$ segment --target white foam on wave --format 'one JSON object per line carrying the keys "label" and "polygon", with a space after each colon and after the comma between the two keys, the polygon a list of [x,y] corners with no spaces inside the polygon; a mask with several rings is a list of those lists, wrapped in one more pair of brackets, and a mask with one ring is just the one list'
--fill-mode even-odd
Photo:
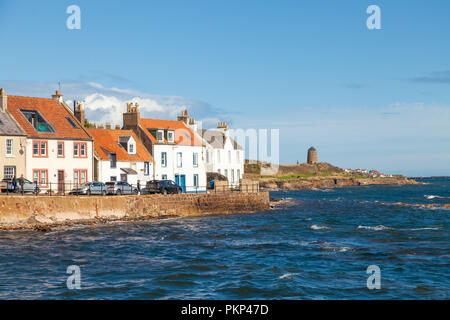
{"label": "white foam on wave", "polygon": [[443,198],[443,197],[436,195],[425,195],[424,197],[430,200],[432,199],[439,198]]}
{"label": "white foam on wave", "polygon": [[280,275],[279,279],[292,279],[291,276],[293,275],[289,274],[285,274],[281,276]]}
{"label": "white foam on wave", "polygon": [[324,247],[320,249],[333,252],[342,252],[353,251],[354,249],[350,247]]}
{"label": "white foam on wave", "polygon": [[389,229],[392,229],[390,228],[382,225],[374,226],[365,226],[359,225],[358,228],[359,229],[373,230],[378,231]]}
{"label": "white foam on wave", "polygon": [[442,228],[438,227],[424,227],[422,228],[416,228],[408,229],[412,231],[427,230],[438,230]]}
{"label": "white foam on wave", "polygon": [[325,230],[330,229],[329,227],[317,225],[315,225],[315,224],[311,226],[310,229],[315,230]]}

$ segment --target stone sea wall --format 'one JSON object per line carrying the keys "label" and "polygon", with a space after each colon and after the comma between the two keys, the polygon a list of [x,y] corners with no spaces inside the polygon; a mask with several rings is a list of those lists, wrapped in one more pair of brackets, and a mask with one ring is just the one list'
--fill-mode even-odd
{"label": "stone sea wall", "polygon": [[41,226],[102,222],[120,220],[135,220],[173,216],[182,216],[199,215],[207,213],[226,214],[261,211],[269,209],[269,192],[247,193],[229,192],[231,193],[205,194],[187,194],[132,196],[78,196],[0,196],[0,229],[11,229],[34,228]]}

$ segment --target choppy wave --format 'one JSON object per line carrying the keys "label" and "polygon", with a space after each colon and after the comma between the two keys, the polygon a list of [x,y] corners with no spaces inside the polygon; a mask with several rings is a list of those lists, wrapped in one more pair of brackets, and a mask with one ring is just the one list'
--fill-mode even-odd
{"label": "choppy wave", "polygon": [[424,197],[431,200],[431,199],[440,198],[444,198],[444,197],[436,195],[425,195]]}
{"label": "choppy wave", "polygon": [[329,227],[317,225],[315,224],[311,226],[310,229],[315,230],[326,230],[330,229]]}
{"label": "choppy wave", "polygon": [[373,226],[366,226],[360,225],[359,224],[358,229],[362,229],[378,231],[390,229],[392,228],[383,225]]}

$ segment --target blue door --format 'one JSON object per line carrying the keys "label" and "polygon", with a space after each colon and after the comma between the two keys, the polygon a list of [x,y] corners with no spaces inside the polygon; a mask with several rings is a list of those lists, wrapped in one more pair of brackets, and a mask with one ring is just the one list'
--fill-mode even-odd
{"label": "blue door", "polygon": [[181,187],[183,191],[184,194],[186,192],[186,188],[185,175],[180,175],[176,174],[175,177],[175,183]]}

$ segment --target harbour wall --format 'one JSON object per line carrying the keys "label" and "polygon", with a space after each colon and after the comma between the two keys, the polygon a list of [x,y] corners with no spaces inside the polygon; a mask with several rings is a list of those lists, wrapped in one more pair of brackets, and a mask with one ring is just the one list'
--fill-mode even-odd
{"label": "harbour wall", "polygon": [[228,193],[206,194],[184,194],[129,196],[18,196],[14,195],[0,196],[0,230],[12,229],[35,228],[41,226],[47,226],[82,223],[91,223],[124,220],[136,220],[174,216],[189,216],[207,214],[227,214],[253,212],[266,210],[270,208],[268,192],[246,193],[230,192]]}

